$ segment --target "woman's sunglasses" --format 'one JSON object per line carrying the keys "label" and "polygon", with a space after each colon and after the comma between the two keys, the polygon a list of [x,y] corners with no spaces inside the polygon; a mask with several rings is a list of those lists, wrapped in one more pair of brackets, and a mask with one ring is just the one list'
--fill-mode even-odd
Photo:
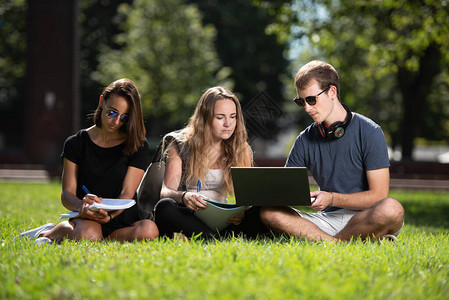
{"label": "woman's sunglasses", "polygon": [[120,115],[120,121],[124,122],[125,124],[128,120],[128,115],[126,114],[120,114],[115,110],[110,108],[106,108],[106,105],[105,108],[105,114],[108,118],[112,119],[115,118]]}
{"label": "woman's sunglasses", "polygon": [[298,106],[303,107],[305,106],[305,102],[312,106],[316,104],[316,100],[318,96],[327,91],[332,86],[328,86],[327,88],[321,91],[321,92],[314,96],[311,96],[305,97],[305,100],[301,98],[298,96],[296,96],[293,100]]}

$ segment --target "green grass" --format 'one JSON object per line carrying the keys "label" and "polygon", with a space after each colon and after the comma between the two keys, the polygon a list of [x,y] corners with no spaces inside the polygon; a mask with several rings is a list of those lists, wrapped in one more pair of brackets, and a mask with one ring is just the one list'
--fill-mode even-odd
{"label": "green grass", "polygon": [[13,241],[14,237],[21,232],[48,222],[58,223],[59,214],[67,211],[60,204],[60,184],[56,182],[48,184],[30,184],[0,183],[0,223],[1,237],[0,260],[0,299],[140,299],[144,298],[159,299],[447,299],[449,292],[449,193],[392,191],[391,195],[402,202],[406,211],[406,224],[397,243],[363,243],[359,241],[347,244],[312,243],[299,239],[260,240],[251,242],[236,238],[218,242],[193,241],[188,243],[162,239],[152,242],[119,243],[113,242],[74,242],[66,241],[59,245],[36,246],[30,241]]}

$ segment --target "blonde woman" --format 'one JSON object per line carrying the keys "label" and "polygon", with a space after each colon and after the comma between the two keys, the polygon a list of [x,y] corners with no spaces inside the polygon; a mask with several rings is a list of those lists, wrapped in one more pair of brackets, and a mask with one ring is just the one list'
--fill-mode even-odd
{"label": "blonde woman", "polygon": [[[194,211],[206,208],[207,202],[202,199],[209,199],[219,202],[227,202],[227,195],[233,195],[233,188],[231,176],[231,167],[252,167],[252,151],[247,142],[247,135],[243,119],[241,107],[237,97],[229,90],[219,86],[208,89],[202,96],[187,126],[178,133],[176,138],[167,146],[166,170],[161,192],[161,199],[155,208],[155,220],[161,234],[171,237],[175,233],[182,233],[187,236],[202,233],[205,238],[213,236],[218,233],[211,229],[194,215]],[[251,231],[257,231],[260,224],[257,209],[253,208],[229,220],[230,225],[224,231],[236,231],[246,233],[247,228],[255,226]],[[198,191],[198,180],[201,184],[201,191]]]}

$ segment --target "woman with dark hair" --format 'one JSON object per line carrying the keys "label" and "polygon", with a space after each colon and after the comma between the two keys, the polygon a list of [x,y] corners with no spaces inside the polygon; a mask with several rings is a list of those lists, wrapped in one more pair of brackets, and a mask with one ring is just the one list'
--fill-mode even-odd
{"label": "woman with dark hair", "polygon": [[[161,199],[155,207],[155,220],[162,235],[171,237],[176,233],[181,233],[189,237],[195,234],[202,233],[206,238],[214,236],[218,233],[209,227],[194,215],[195,210],[206,208],[207,202],[203,199],[208,199],[219,202],[227,202],[227,195],[233,195],[233,188],[231,174],[231,167],[252,167],[252,151],[247,142],[247,136],[240,104],[236,96],[226,88],[220,87],[214,87],[208,89],[201,97],[194,112],[187,126],[178,133],[175,138],[166,148],[166,166],[164,179],[161,192]],[[250,210],[229,220],[232,225],[228,226],[221,234],[231,231],[246,233],[244,223],[254,216],[258,219],[258,213]],[[201,190],[199,194],[197,188],[198,180],[201,184]]]}
{"label": "woman with dark hair", "polygon": [[56,226],[48,224],[21,234],[20,236],[35,239],[38,244],[45,243],[59,242],[65,238],[78,240],[83,239],[95,240],[110,239],[121,241],[127,241],[147,239],[152,240],[158,236],[158,230],[154,222],[147,220],[140,220],[135,205],[127,209],[107,212],[101,209],[97,212],[88,209],[91,204],[102,201],[102,197],[107,198],[130,199],[134,198],[148,163],[149,146],[145,138],[145,130],[143,120],[140,95],[134,83],[128,79],[118,79],[104,89],[100,97],[98,106],[93,116],[95,124],[89,128],[80,130],[77,134],[68,137],[64,145],[61,157],[63,158],[62,187],[61,199],[63,206],[70,210],[79,212],[79,216],[63,222]]}

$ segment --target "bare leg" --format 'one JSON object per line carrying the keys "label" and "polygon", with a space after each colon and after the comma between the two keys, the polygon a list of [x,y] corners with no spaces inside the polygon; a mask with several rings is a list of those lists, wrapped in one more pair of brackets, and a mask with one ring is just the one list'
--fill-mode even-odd
{"label": "bare leg", "polygon": [[354,215],[348,223],[336,236],[336,238],[347,241],[354,237],[361,237],[363,240],[370,236],[370,237],[379,238],[386,234],[390,234],[395,233],[401,229],[404,219],[404,210],[400,202],[393,198],[386,198],[373,205],[373,206]]}
{"label": "bare leg", "polygon": [[68,221],[65,221],[58,224],[52,229],[41,234],[40,237],[46,237],[58,243],[60,243],[64,238],[69,239],[73,239],[74,233],[74,224]]}
{"label": "bare leg", "polygon": [[46,232],[41,235],[42,237],[46,237],[59,243],[64,239],[75,240],[87,239],[95,241],[102,239],[102,232],[101,225],[94,221],[83,219],[77,218],[70,221],[66,221],[62,222],[57,225],[51,230]]}
{"label": "bare leg", "polygon": [[130,227],[121,228],[114,231],[105,239],[110,240],[116,240],[121,242],[125,241],[144,240],[153,240],[158,237],[159,233],[158,229],[156,225],[153,221],[144,219],[146,220],[141,220],[133,223]]}
{"label": "bare leg", "polygon": [[320,228],[310,221],[299,216],[294,210],[289,207],[263,207],[261,210],[261,220],[267,227],[277,233],[284,233],[293,236],[306,238],[311,241],[323,240],[332,241],[336,241],[337,239],[321,230]]}

